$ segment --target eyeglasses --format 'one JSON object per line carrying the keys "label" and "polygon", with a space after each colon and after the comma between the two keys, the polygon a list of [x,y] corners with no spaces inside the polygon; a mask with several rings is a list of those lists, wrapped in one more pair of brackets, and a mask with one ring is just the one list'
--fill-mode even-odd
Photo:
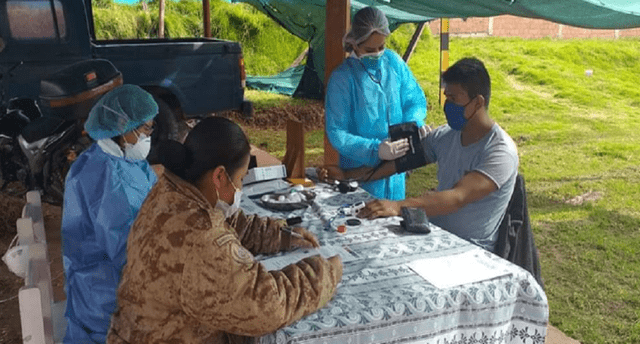
{"label": "eyeglasses", "polygon": [[148,136],[150,136],[153,132],[155,128],[155,125],[149,125],[145,123],[137,128],[138,131],[142,131],[144,133]]}

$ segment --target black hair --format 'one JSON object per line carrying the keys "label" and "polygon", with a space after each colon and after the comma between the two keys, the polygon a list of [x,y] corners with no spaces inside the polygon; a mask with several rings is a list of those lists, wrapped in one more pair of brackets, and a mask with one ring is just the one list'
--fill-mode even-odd
{"label": "black hair", "polygon": [[491,95],[491,82],[490,77],[483,63],[476,58],[463,58],[450,67],[443,73],[442,78],[445,83],[455,84],[459,84],[463,89],[467,91],[469,98],[472,99],[481,94],[485,99],[485,108],[488,108]]}
{"label": "black hair", "polygon": [[202,120],[191,130],[183,144],[176,141],[167,140],[158,143],[158,160],[167,169],[181,178],[195,185],[207,172],[219,166],[224,166],[229,175],[233,175],[241,167],[250,152],[250,145],[247,137],[241,128],[237,124],[226,118],[220,117],[209,117]]}

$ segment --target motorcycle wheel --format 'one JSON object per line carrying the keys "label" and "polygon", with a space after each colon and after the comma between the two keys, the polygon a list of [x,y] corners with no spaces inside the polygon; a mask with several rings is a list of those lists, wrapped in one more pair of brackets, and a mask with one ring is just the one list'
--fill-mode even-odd
{"label": "motorcycle wheel", "polygon": [[51,158],[46,162],[43,169],[44,175],[44,189],[43,201],[55,205],[59,206],[63,204],[64,196],[64,184],[66,175],[70,167],[70,163],[66,161],[66,157],[64,154],[63,150],[58,150],[52,154]]}

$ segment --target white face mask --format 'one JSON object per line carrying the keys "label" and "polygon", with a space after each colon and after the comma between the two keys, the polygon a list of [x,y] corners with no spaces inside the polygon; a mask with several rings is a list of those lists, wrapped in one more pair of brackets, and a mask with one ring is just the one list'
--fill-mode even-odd
{"label": "white face mask", "polygon": [[18,237],[17,235],[12,241],[9,247],[4,255],[2,259],[7,266],[11,272],[18,276],[18,277],[25,278],[28,266],[29,256],[29,246],[14,246]]}
{"label": "white face mask", "polygon": [[137,137],[137,141],[135,144],[125,143],[124,148],[125,157],[136,160],[142,160],[146,159],[149,153],[151,146],[151,138],[142,133]]}
{"label": "white face mask", "polygon": [[218,195],[218,200],[216,206],[216,208],[220,209],[224,214],[225,218],[229,218],[233,216],[239,209],[242,195],[242,190],[237,188],[225,170],[230,182],[234,188],[235,192],[234,193],[234,200],[232,205],[230,205],[224,201],[220,199],[217,189],[216,192]]}

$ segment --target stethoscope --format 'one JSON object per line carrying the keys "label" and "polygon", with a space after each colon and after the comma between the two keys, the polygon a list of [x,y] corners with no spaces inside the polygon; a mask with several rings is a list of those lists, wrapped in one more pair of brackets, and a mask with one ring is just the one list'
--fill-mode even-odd
{"label": "stethoscope", "polygon": [[[386,93],[383,88],[381,83],[382,75],[382,69],[380,69],[380,78],[376,79],[374,75],[368,70],[360,58],[355,55],[355,52],[352,52],[352,57],[359,62],[359,64],[362,68],[368,75],[371,80],[380,87],[380,89],[385,101],[385,109],[387,120],[387,124],[391,125],[390,124],[390,104]],[[389,183],[385,183],[385,193],[388,194],[390,193],[389,187]]]}

